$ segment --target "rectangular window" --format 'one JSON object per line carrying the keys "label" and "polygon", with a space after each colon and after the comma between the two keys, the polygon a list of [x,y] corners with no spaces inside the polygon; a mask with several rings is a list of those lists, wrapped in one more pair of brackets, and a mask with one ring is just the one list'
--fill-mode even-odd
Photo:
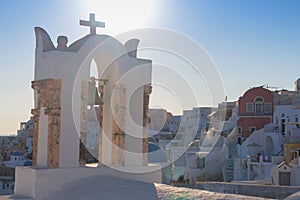
{"label": "rectangular window", "polygon": [[265,113],[268,114],[272,113],[272,103],[270,102],[266,102],[265,105]]}
{"label": "rectangular window", "polygon": [[253,103],[249,102],[246,102],[246,112],[253,112]]}
{"label": "rectangular window", "polygon": [[250,136],[254,131],[256,131],[256,127],[249,127]]}
{"label": "rectangular window", "polygon": [[256,106],[255,110],[256,114],[262,114],[263,112],[263,104],[261,103],[257,103],[255,104]]}

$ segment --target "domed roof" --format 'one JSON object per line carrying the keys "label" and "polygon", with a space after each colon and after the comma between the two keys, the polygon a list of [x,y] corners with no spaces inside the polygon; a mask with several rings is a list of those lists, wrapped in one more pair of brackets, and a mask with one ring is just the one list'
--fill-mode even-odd
{"label": "domed roof", "polygon": [[32,161],[30,160],[26,160],[28,161],[25,161],[23,166],[32,166]]}
{"label": "domed roof", "polygon": [[22,156],[20,152],[17,150],[13,150],[12,154],[10,155],[13,156]]}
{"label": "domed roof", "polygon": [[153,143],[149,142],[148,145],[148,151],[149,153],[152,152],[160,150],[161,148]]}

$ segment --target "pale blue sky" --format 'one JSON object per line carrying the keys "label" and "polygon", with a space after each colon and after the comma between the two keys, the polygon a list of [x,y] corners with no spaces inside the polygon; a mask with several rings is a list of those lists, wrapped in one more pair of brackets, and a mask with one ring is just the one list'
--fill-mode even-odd
{"label": "pale blue sky", "polygon": [[172,29],[187,35],[195,40],[205,48],[216,64],[224,82],[224,86],[229,100],[235,100],[245,92],[249,87],[267,84],[293,90],[293,82],[300,77],[300,1],[296,0],[205,0],[177,0],[135,1],[73,0],[68,1],[54,0],[49,1],[19,0],[2,0],[0,7],[0,19],[1,23],[0,40],[0,73],[1,95],[0,134],[11,134],[15,133],[20,121],[26,121],[29,117],[33,102],[31,83],[33,79],[35,38],[33,30],[33,26],[40,26],[47,30],[55,43],[57,35],[67,35],[72,42],[88,33],[88,28],[78,26],[79,19],[88,19],[89,13],[94,11],[97,19],[105,21],[107,28],[102,30],[98,30],[98,33],[116,34],[136,28],[153,27]]}

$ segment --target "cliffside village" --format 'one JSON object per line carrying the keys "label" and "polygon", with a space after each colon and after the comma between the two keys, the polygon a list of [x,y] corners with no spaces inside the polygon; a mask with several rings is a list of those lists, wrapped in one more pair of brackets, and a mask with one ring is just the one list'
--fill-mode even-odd
{"label": "cliffside village", "polygon": [[[161,164],[163,168],[162,179],[164,183],[194,183],[198,181],[215,181],[260,184],[273,185],[300,186],[300,124],[299,120],[300,114],[300,78],[295,83],[295,90],[291,91],[264,86],[254,87],[246,90],[238,100],[233,102],[226,101],[219,103],[217,108],[213,107],[198,107],[191,110],[184,110],[182,116],[176,116],[164,109],[150,109],[150,115],[148,157],[149,163]],[[0,136],[0,194],[10,194],[14,192],[15,166],[32,166],[33,118],[28,121],[20,123],[20,128],[15,136]],[[98,162],[94,153],[98,142],[97,138],[99,131],[97,127],[93,127],[93,123],[89,123],[86,139],[86,149],[90,152],[89,162]]]}
{"label": "cliffside village", "polygon": [[168,162],[173,163],[170,167],[170,174],[165,174],[165,181],[170,183],[175,182],[194,183],[197,181],[220,181],[229,182],[273,185],[300,186],[300,161],[299,157],[300,149],[300,124],[299,120],[300,112],[300,79],[295,81],[295,90],[290,91],[283,89],[271,88],[267,86],[254,87],[249,89],[236,101],[219,103],[218,108],[206,107],[200,107],[184,111],[182,116],[175,116],[162,109],[150,110],[151,121],[149,129],[149,135],[152,135],[152,141],[164,151]]}
{"label": "cliffside village", "polygon": [[15,177],[15,168],[18,166],[32,166],[32,155],[33,133],[33,117],[29,121],[20,123],[20,127],[18,131],[17,130],[17,135],[4,136],[0,136],[0,195],[4,195],[13,193]]}

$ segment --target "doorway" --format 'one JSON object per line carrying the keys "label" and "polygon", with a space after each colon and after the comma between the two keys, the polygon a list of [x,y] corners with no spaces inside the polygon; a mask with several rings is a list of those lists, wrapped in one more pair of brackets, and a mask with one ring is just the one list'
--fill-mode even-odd
{"label": "doorway", "polygon": [[290,172],[279,172],[279,185],[286,186],[290,186]]}

